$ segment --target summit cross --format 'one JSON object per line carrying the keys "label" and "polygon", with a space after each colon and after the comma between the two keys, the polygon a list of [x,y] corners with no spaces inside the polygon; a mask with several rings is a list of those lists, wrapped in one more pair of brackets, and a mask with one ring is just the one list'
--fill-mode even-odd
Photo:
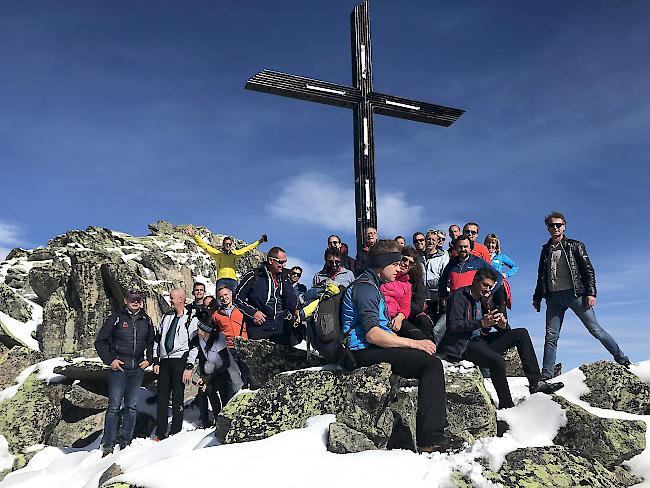
{"label": "summit cross", "polygon": [[448,127],[452,124],[463,114],[464,110],[437,105],[384,94],[373,91],[372,81],[371,45],[368,0],[356,6],[351,15],[352,80],[353,87],[269,70],[261,71],[247,81],[245,85],[246,89],[352,109],[354,121],[356,236],[358,250],[363,246],[365,229],[369,227],[377,227],[377,217],[375,179],[373,113]]}

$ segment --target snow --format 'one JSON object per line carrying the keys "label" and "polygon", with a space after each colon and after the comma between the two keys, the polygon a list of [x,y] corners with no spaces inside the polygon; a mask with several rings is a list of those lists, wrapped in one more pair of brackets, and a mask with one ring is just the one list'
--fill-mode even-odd
{"label": "snow", "polygon": [[643,381],[648,384],[650,384],[650,360],[646,360],[641,362],[632,364],[630,367],[630,371],[637,376]]}
{"label": "snow", "polygon": [[[124,473],[117,480],[151,488],[157,488],[186,485],[189,478],[198,486],[214,484],[216,470],[219,483],[250,486],[261,485],[269,487],[330,487],[334,482],[345,480],[344,486],[370,486],[374,488],[402,486],[417,487],[453,487],[453,472],[460,472],[472,481],[473,486],[487,488],[497,486],[483,477],[483,467],[476,461],[481,458],[487,459],[491,470],[498,470],[508,453],[520,448],[552,445],[557,432],[567,421],[565,411],[549,397],[540,393],[529,395],[526,378],[508,378],[517,406],[497,412],[497,418],[508,423],[509,429],[503,436],[481,439],[455,454],[418,455],[409,451],[368,451],[354,454],[340,455],[328,452],[326,448],[327,430],[335,415],[326,415],[309,418],[304,428],[283,432],[264,440],[230,445],[218,445],[210,430],[195,429],[198,412],[196,408],[186,408],[182,432],[159,443],[146,439],[135,439],[131,446],[102,458],[99,449],[99,439],[85,449],[64,449],[47,446],[33,446],[37,452],[26,467],[7,476],[0,487],[95,488],[102,473],[113,463],[118,464]],[[567,385],[558,393],[568,400],[585,408],[593,414],[609,418],[636,419],[650,421],[650,417],[594,408],[578,398],[589,390],[584,383],[584,376],[580,370],[573,370],[556,379]],[[650,457],[647,449],[627,463],[634,473],[650,479]],[[156,404],[146,402],[153,395],[142,388],[137,408],[152,414]],[[241,471],[243,461],[255,459],[255,469]],[[641,376],[647,372],[648,362],[636,365],[634,371]],[[445,365],[448,370],[460,371],[469,368],[469,364]],[[3,453],[0,438],[0,462],[6,462],[8,452]],[[40,363],[39,372],[45,374],[49,368]],[[650,483],[645,481],[636,487],[650,487]]]}
{"label": "snow", "polygon": [[32,319],[25,323],[19,321],[0,311],[0,321],[7,330],[11,336],[32,350],[39,350],[38,341],[32,338],[31,334],[36,328],[40,320],[37,322],[32,316]]}
{"label": "snow", "polygon": [[8,448],[8,444],[5,437],[0,434],[0,471],[6,470],[12,468],[15,457],[11,455]]}
{"label": "snow", "polygon": [[15,381],[15,384],[1,391],[0,392],[0,402],[10,399],[16,394],[18,390],[31,374],[35,372],[37,373],[37,379],[50,383],[62,382],[66,377],[54,373],[53,369],[58,366],[62,366],[68,364],[63,358],[57,357],[40,362],[30,366],[23,370],[17,377]]}

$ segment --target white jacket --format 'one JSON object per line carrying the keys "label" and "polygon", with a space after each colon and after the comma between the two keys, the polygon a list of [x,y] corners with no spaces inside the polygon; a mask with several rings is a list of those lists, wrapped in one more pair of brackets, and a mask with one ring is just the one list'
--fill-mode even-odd
{"label": "white jacket", "polygon": [[173,320],[176,315],[173,310],[163,316],[157,328],[156,341],[154,344],[154,358],[160,359],[181,358],[188,352],[186,363],[194,364],[198,353],[198,349],[193,347],[190,351],[189,344],[193,337],[197,335],[198,319],[194,316],[186,328],[187,312],[180,316],[176,330],[173,349],[170,351],[165,351],[165,342],[168,331]]}

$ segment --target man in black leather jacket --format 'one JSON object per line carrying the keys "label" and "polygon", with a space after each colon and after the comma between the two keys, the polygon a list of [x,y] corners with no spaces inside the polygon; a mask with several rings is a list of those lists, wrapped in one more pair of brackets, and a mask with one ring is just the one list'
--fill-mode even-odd
{"label": "man in black leather jacket", "polygon": [[542,375],[544,379],[552,378],[556,357],[557,344],[565,312],[570,308],[579,318],[591,334],[601,342],[619,364],[630,366],[630,360],[625,356],[616,342],[598,323],[593,308],[596,303],[596,286],[595,273],[588,256],[585,245],[579,241],[567,238],[564,234],[566,222],[564,215],[558,212],[553,212],[544,218],[551,238],[542,248],[539,262],[536,288],[533,297],[533,306],[539,313],[542,298],[546,298],[546,331]]}

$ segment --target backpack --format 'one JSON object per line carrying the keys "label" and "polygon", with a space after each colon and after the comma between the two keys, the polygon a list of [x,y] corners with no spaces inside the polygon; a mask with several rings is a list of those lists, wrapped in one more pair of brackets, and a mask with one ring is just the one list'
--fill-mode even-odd
{"label": "backpack", "polygon": [[[311,345],[329,364],[337,364],[348,369],[356,369],[356,362],[347,344],[347,340],[353,328],[350,328],[345,334],[342,329],[341,312],[342,304],[347,288],[339,285],[339,293],[335,295],[323,294],[316,310],[308,320],[307,325],[307,339],[308,351]],[[372,283],[364,279],[356,279],[348,288],[358,283]]]}

